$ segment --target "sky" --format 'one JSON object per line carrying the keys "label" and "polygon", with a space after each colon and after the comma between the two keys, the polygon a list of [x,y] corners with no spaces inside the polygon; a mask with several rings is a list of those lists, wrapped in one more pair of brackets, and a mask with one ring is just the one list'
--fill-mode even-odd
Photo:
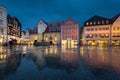
{"label": "sky", "polygon": [[67,18],[71,18],[77,22],[79,23],[80,27],[82,27],[85,21],[92,17],[92,16],[96,15],[105,17],[110,18],[120,13],[120,0],[0,0],[0,4],[6,7],[8,12],[11,16],[13,16],[17,17],[20,22],[21,23],[23,28],[21,29],[26,30],[28,28],[33,29],[38,22],[42,19],[46,21],[46,22],[63,21],[67,20]]}

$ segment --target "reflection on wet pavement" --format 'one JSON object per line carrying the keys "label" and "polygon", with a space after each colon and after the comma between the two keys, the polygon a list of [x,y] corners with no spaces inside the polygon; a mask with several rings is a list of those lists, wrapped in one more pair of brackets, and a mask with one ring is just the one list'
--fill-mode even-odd
{"label": "reflection on wet pavement", "polygon": [[[47,47],[43,46],[39,47],[29,46],[17,46],[19,47],[15,47],[16,52],[12,53],[11,52],[11,51],[8,47],[8,51],[6,48],[2,47],[0,47],[0,80],[4,79],[7,80],[120,80],[120,56],[120,47],[118,46],[105,46],[107,47],[99,46],[84,46],[72,48],[68,48],[56,46],[51,46]],[[7,53],[5,52],[9,51],[9,53]]]}

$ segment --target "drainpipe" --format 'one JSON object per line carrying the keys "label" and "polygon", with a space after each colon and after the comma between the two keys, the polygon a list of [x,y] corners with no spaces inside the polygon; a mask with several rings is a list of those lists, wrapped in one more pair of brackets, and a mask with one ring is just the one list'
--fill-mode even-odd
{"label": "drainpipe", "polygon": [[112,43],[112,23],[110,26],[110,44],[109,44],[111,47]]}

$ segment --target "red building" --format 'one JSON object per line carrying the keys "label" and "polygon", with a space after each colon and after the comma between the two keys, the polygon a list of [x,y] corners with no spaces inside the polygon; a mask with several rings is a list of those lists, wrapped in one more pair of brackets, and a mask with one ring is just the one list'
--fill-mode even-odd
{"label": "red building", "polygon": [[73,20],[69,18],[66,22],[65,20],[65,22],[61,27],[61,39],[62,45],[65,45],[69,47],[73,47],[78,44],[79,40],[79,24]]}

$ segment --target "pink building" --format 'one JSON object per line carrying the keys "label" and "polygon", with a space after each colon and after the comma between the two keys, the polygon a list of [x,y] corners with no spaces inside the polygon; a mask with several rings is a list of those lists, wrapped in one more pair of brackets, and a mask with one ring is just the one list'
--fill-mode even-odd
{"label": "pink building", "polygon": [[72,47],[78,44],[79,40],[79,24],[73,20],[69,18],[68,20],[64,22],[64,23],[61,27],[61,41],[62,45],[65,45],[69,47]]}

